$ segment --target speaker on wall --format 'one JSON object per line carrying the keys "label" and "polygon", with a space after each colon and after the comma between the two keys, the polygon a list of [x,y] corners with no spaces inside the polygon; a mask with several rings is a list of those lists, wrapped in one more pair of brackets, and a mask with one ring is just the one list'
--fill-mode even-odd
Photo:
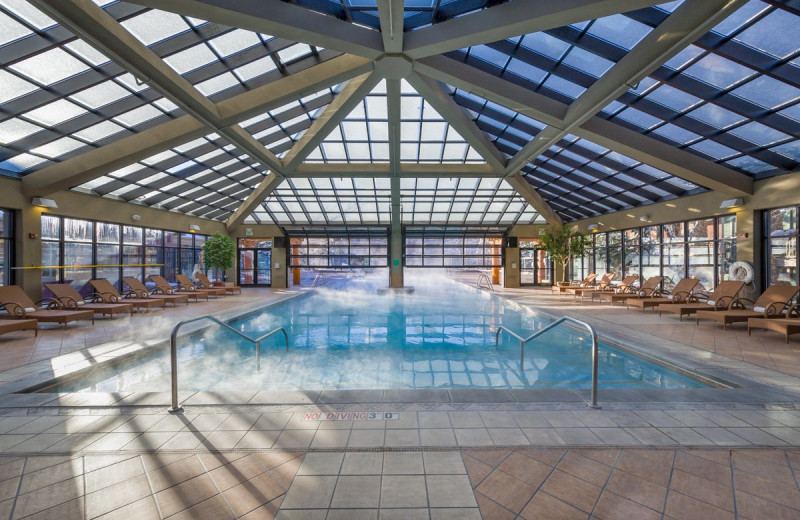
{"label": "speaker on wall", "polygon": [[506,238],[506,247],[509,248],[515,248],[519,247],[518,242],[518,237],[513,236],[509,236],[507,237]]}
{"label": "speaker on wall", "polygon": [[286,238],[281,236],[282,237],[274,237],[273,242],[273,248],[285,248],[286,246]]}

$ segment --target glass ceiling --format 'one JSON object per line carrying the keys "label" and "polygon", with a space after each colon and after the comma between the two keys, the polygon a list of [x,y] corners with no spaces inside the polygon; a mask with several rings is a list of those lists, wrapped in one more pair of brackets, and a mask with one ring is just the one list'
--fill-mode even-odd
{"label": "glass ceiling", "polygon": [[[606,106],[595,116],[756,179],[800,170],[800,11],[793,3],[752,0]],[[178,105],[23,0],[4,0],[0,6],[0,175],[19,178],[186,115]],[[94,0],[117,22],[212,103],[223,102],[341,55],[337,51],[123,2]],[[602,77],[683,2],[677,1],[452,51],[445,56],[568,105]],[[77,191],[225,221],[269,172],[259,162],[209,127],[207,134],[72,188]],[[707,189],[575,135],[568,135],[522,167],[523,176],[565,221],[586,218],[697,193]],[[300,178],[289,176],[246,221],[296,225],[388,225],[390,191],[388,178]],[[402,178],[403,223],[410,225],[467,225],[500,226],[541,221],[539,214],[502,179],[459,177]],[[385,81],[381,81],[304,160],[308,163],[340,165],[359,163],[389,164],[391,146]],[[401,164],[487,164],[483,157],[403,79],[398,134]],[[280,159],[292,148],[342,90],[344,83],[312,93],[303,89],[301,98],[237,122],[239,127]],[[514,156],[547,125],[468,91],[446,86],[452,98],[506,159]],[[503,0],[405,0],[404,27],[408,31],[491,8]],[[369,28],[380,29],[376,0],[295,0],[294,4]]]}

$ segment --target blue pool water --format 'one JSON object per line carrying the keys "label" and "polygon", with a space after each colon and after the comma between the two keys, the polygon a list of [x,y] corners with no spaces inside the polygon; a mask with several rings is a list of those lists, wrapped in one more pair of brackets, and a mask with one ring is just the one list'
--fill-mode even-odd
{"label": "blue pool water", "polygon": [[[501,325],[525,337],[550,323],[548,319],[504,305],[499,299],[442,279],[433,284],[419,285],[413,294],[377,294],[377,286],[368,280],[352,280],[345,290],[325,289],[230,323],[252,338],[282,325],[289,332],[290,350],[285,352],[282,334],[275,335],[262,344],[262,370],[256,370],[255,347],[225,330],[208,330],[204,337],[185,336],[179,341],[180,388],[186,390],[286,390],[424,388],[588,388],[590,383],[591,340],[586,333],[559,326],[527,345],[524,366],[520,366],[518,341],[503,333],[498,349],[494,347],[497,327]],[[600,342],[599,381],[600,388],[626,388],[649,387],[672,388],[703,387],[708,385]],[[167,350],[133,360],[121,367],[103,369],[59,387],[57,391],[165,391],[169,389],[169,358]]]}

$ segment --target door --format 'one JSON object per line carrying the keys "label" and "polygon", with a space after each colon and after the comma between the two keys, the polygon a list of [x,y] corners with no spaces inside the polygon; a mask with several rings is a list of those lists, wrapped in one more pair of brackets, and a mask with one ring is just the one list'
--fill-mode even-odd
{"label": "door", "polygon": [[520,240],[520,281],[521,285],[552,285],[552,275],[551,262],[549,257],[545,251],[539,247],[539,240]]}
{"label": "door", "polygon": [[239,278],[238,283],[242,286],[271,286],[271,240],[255,239],[240,239],[238,251],[238,268]]}

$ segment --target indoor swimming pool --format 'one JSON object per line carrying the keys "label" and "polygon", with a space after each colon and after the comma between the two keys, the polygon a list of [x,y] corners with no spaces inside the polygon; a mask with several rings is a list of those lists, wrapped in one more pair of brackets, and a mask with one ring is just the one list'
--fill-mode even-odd
{"label": "indoor swimming pool", "polygon": [[[505,333],[495,347],[496,332],[501,325],[526,338],[552,320],[506,304],[499,298],[442,278],[434,284],[417,285],[414,293],[377,291],[380,285],[367,279],[350,281],[344,289],[316,289],[312,293],[242,317],[229,323],[236,329],[253,338],[278,327],[284,327],[289,335],[289,348],[286,352],[281,333],[269,338],[262,343],[261,368],[257,369],[254,345],[217,326],[206,328],[204,333],[179,337],[180,390],[232,391],[237,390],[287,390],[477,388],[589,388],[591,380],[591,340],[586,332],[560,325],[526,345],[524,364],[520,365],[519,342]],[[167,391],[170,387],[169,352],[168,347],[118,365],[94,369],[89,374],[62,383],[48,391],[85,392]],[[599,388],[694,388],[709,385],[601,341],[599,347]]]}

